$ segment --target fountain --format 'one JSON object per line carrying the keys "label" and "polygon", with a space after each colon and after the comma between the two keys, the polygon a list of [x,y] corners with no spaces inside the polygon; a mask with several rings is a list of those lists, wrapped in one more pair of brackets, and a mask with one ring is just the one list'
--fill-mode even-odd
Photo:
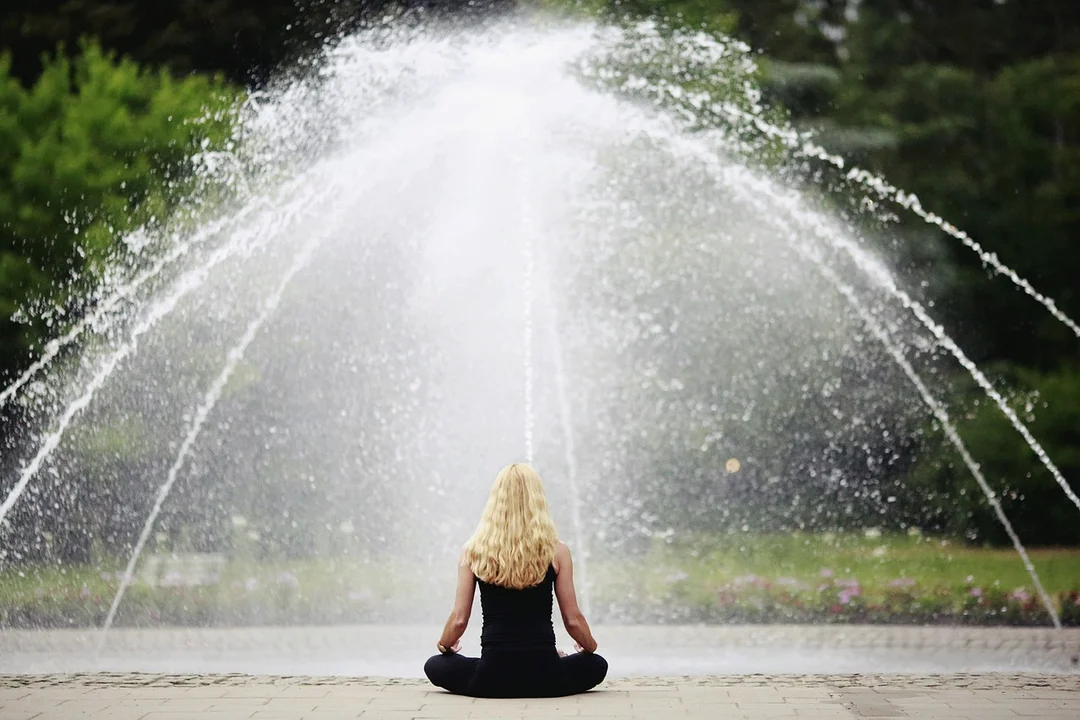
{"label": "fountain", "polygon": [[[261,582],[242,566],[316,559],[330,576],[343,605],[308,607],[293,589],[309,581],[288,570],[277,572],[272,607],[260,604],[254,620],[287,624],[324,621],[429,622],[446,607],[447,569],[470,531],[495,470],[514,458],[535,462],[547,482],[562,533],[574,545],[584,604],[612,623],[631,617],[633,599],[597,598],[595,562],[675,534],[843,523],[852,513],[887,512],[892,499],[883,489],[905,462],[893,441],[933,416],[957,450],[1013,542],[1054,627],[1061,623],[1031,560],[941,401],[948,362],[958,361],[1008,417],[1077,508],[1080,500],[1020,417],[931,316],[932,298],[903,289],[860,219],[840,219],[802,167],[807,158],[838,173],[839,182],[933,224],[967,246],[1080,336],[1080,327],[1047,298],[963,233],[884,180],[846,164],[770,118],[752,83],[753,64],[747,47],[699,34],[667,33],[648,23],[623,28],[517,19],[465,30],[387,25],[343,39],[310,67],[247,101],[230,154],[205,153],[195,210],[129,240],[141,250],[112,272],[89,313],[46,347],[38,360],[0,392],[0,407],[14,404],[33,433],[3,451],[20,459],[0,481],[0,569],[39,566],[101,568],[110,594],[96,647],[104,653],[112,625],[146,624],[139,571],[148,556],[230,554],[243,574],[214,578],[222,595],[254,593]],[[198,624],[230,624],[220,594],[191,598]],[[195,616],[183,599],[171,620]]]}

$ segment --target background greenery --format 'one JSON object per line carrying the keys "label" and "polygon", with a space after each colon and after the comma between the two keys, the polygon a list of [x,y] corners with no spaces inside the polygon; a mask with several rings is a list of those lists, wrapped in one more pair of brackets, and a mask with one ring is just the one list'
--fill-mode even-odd
{"label": "background greenery", "polygon": [[[1080,4],[1069,0],[689,0],[683,2],[588,0],[576,8],[617,17],[650,15],[743,38],[761,53],[761,82],[768,99],[827,148],[917,194],[925,207],[957,223],[1074,317],[1080,316],[1080,83]],[[387,1],[199,0],[162,4],[117,0],[8,0],[0,20],[0,377],[10,380],[59,329],[86,309],[88,294],[103,266],[129,251],[122,241],[124,231],[161,216],[183,195],[192,152],[224,143],[237,97],[264,84],[273,72],[392,6]],[[991,277],[970,251],[908,217],[895,229],[895,265],[911,284],[930,276],[928,293],[947,329],[1031,419],[1033,430],[1068,479],[1080,479],[1080,340],[1004,280]],[[1076,512],[1014,431],[958,375],[951,403],[965,439],[1025,540],[1038,544],[1080,544]],[[908,497],[915,497],[926,525],[954,537],[998,544],[1007,542],[969,476],[931,424],[920,434],[891,441],[915,461],[898,465]],[[465,15],[513,7],[510,2],[444,2],[419,3],[429,12]],[[5,409],[0,433],[16,434],[19,421]],[[20,308],[57,322],[21,323]],[[116,447],[101,451],[115,464]]]}
{"label": "background greenery", "polygon": [[[974,549],[944,539],[919,536],[785,533],[728,536],[698,535],[677,541],[659,539],[637,553],[599,553],[590,563],[589,617],[606,623],[877,623],[1011,625],[1049,625],[1049,619],[1014,551]],[[210,574],[166,565],[153,581],[141,570],[120,608],[117,623],[138,626],[177,625],[214,626],[430,621],[429,587],[417,567],[370,556],[259,560],[242,549],[248,544],[238,532],[240,551]],[[100,627],[118,585],[119,566],[74,566],[38,567],[21,574],[0,574],[0,627]],[[1062,624],[1080,626],[1080,594],[1075,587],[1080,571],[1080,552],[1047,548],[1031,555]]]}

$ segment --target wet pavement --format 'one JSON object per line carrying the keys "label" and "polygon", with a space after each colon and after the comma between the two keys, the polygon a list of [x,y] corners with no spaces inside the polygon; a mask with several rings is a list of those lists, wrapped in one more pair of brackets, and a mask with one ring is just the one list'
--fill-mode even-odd
{"label": "wet pavement", "polygon": [[[826,626],[604,626],[594,630],[614,677],[691,675],[897,673],[1080,673],[1080,629],[920,627],[834,625]],[[100,654],[95,652],[99,636],[95,630],[0,631],[0,673],[146,672],[151,673],[239,673],[259,675],[304,675],[421,677],[424,659],[433,652],[440,627],[405,625],[372,625],[340,627],[285,627],[213,629],[116,629],[109,634]],[[462,642],[465,654],[479,653],[478,628],[470,628]],[[560,645],[569,651],[573,643],[560,633]]]}

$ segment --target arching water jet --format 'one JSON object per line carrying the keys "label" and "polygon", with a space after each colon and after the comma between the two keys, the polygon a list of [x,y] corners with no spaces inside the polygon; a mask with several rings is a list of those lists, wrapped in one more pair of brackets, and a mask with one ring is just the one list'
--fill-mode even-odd
{"label": "arching water jet", "polygon": [[[553,502],[595,589],[607,546],[632,549],[682,533],[854,524],[844,512],[877,518],[883,488],[903,479],[906,449],[895,440],[919,425],[940,387],[929,387],[905,352],[926,334],[900,308],[885,307],[876,327],[903,326],[882,349],[864,342],[868,312],[835,290],[882,281],[840,242],[826,214],[805,212],[785,180],[751,173],[754,146],[772,138],[758,112],[749,56],[735,44],[680,46],[678,37],[587,26],[495,26],[464,31],[379,31],[344,40],[328,52],[318,75],[271,90],[241,133],[250,144],[241,162],[223,165],[243,178],[275,176],[290,193],[256,192],[248,214],[231,222],[222,245],[178,244],[147,260],[152,270],[182,257],[208,276],[173,302],[183,283],[152,293],[130,324],[127,351],[98,381],[75,376],[69,393],[80,402],[58,408],[59,436],[10,490],[3,517],[44,466],[56,475],[8,517],[21,554],[41,553],[33,541],[67,524],[100,560],[127,559],[106,624],[124,621],[115,613],[153,539],[160,553],[225,553],[240,567],[308,561],[334,578],[327,617],[356,621],[423,620],[443,607],[443,571],[470,529],[492,472],[523,452],[548,479]],[[593,80],[616,43],[635,56],[669,52],[675,66],[696,53],[712,67],[737,109],[761,120],[708,131],[692,108],[709,104],[687,93],[688,108],[648,105]],[[75,439],[132,419],[148,436],[143,456],[82,451]],[[100,521],[81,494],[103,484],[131,505]],[[319,249],[285,294],[275,294],[281,268],[318,237]],[[625,71],[621,77],[655,96],[674,97],[672,83]],[[820,266],[791,244],[792,236],[815,238],[826,249]],[[598,592],[588,598],[593,610],[610,620],[612,603]],[[307,579],[283,572],[276,581],[283,596]],[[260,582],[253,571],[229,591],[256,594]],[[211,265],[216,254],[250,234],[250,241]],[[102,367],[97,348],[86,345],[87,367]],[[275,313],[265,314],[265,297],[281,299]]]}

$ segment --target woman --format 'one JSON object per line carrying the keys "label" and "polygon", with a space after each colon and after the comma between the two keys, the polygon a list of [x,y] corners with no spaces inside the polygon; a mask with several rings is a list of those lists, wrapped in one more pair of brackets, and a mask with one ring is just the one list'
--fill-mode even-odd
{"label": "woman", "polygon": [[[498,474],[476,531],[465,546],[460,559],[454,607],[437,644],[440,653],[427,661],[424,672],[432,683],[454,693],[479,697],[554,697],[584,692],[598,685],[606,676],[607,662],[595,652],[598,646],[576,601],[570,548],[558,540],[540,477],[529,465],[511,464]],[[483,622],[480,659],[458,655],[459,641],[469,623],[476,585],[480,588]],[[576,642],[578,653],[567,656],[556,650],[552,618],[553,587],[566,630]]]}

